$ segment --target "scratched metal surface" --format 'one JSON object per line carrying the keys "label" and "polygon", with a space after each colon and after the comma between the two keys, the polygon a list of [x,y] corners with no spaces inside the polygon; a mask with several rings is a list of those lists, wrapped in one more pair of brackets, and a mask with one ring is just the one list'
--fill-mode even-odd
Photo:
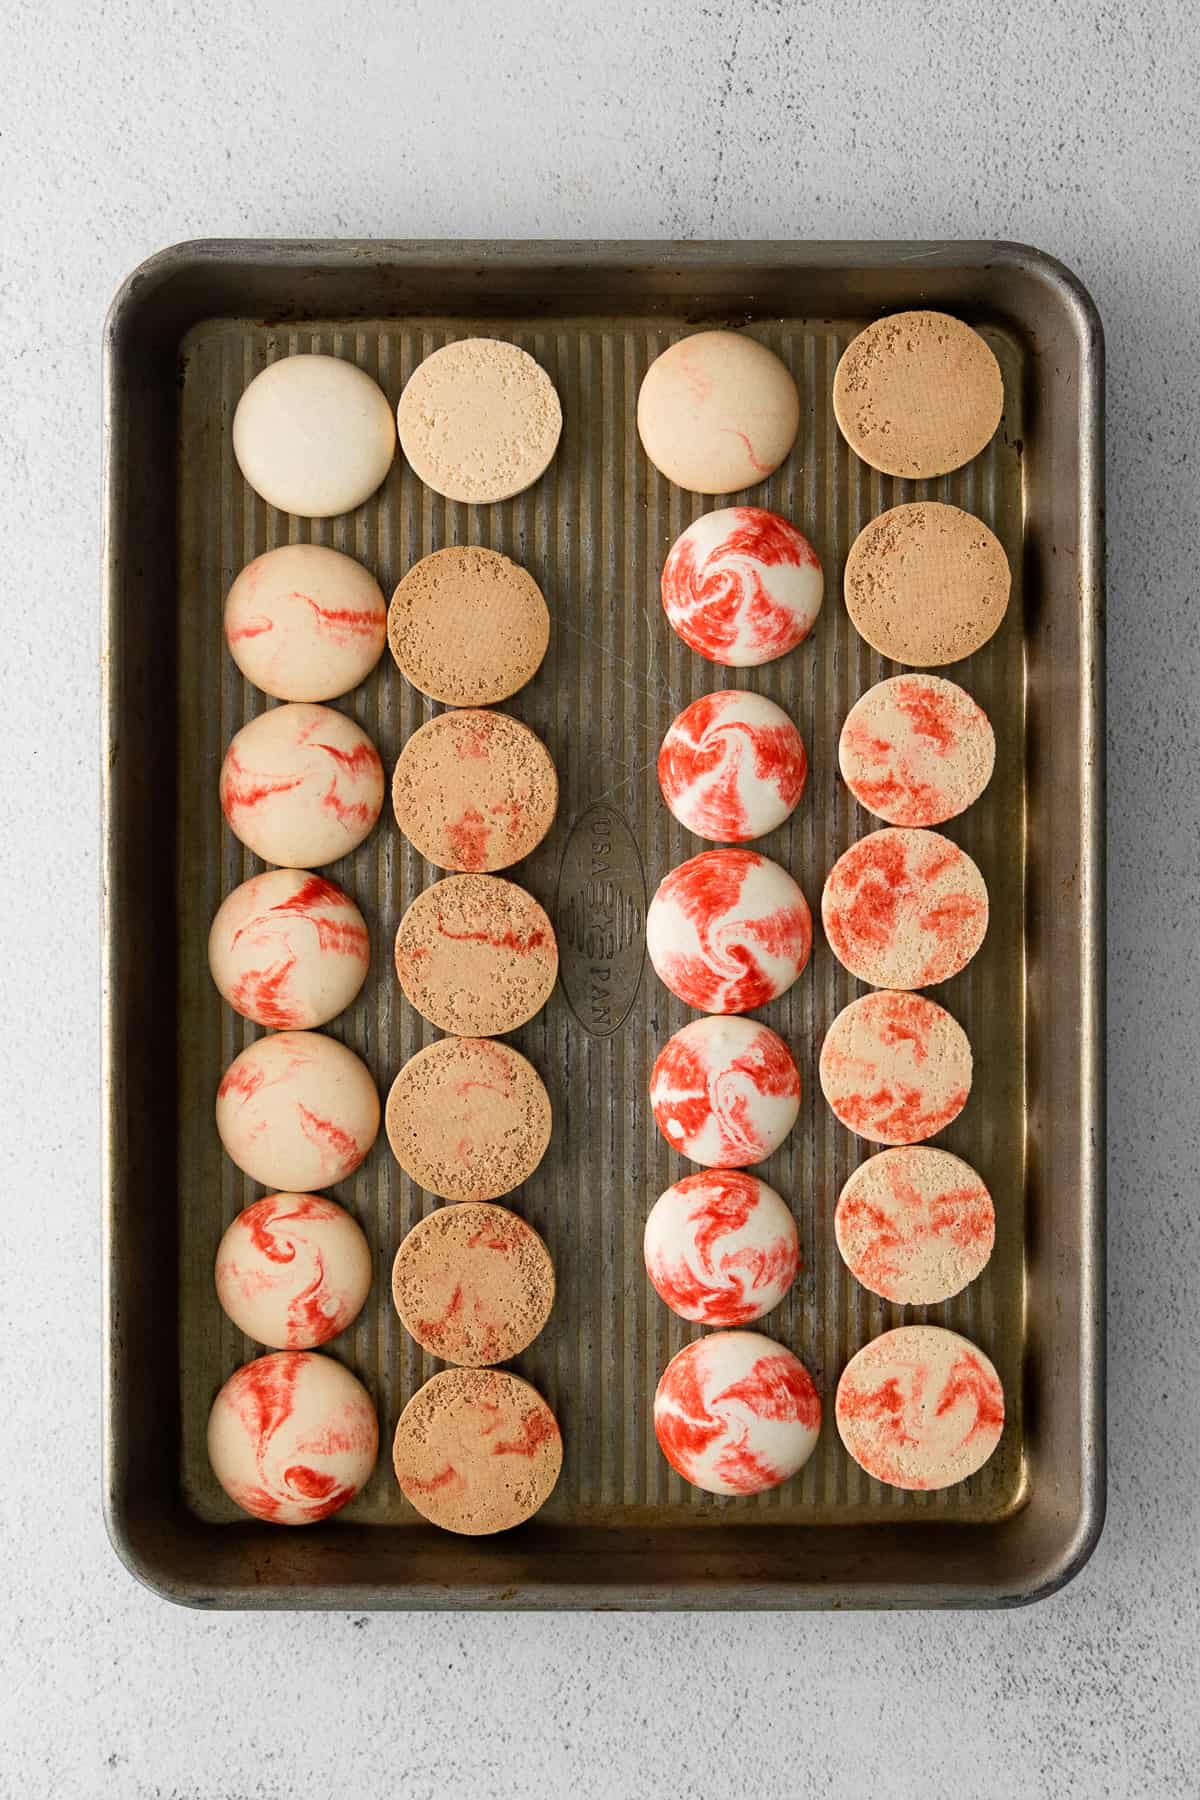
{"label": "scratched metal surface", "polygon": [[[553,617],[550,651],[538,677],[506,706],[540,733],[556,761],[562,789],[558,822],[544,846],[510,873],[552,910],[564,947],[564,979],[544,1013],[512,1037],[548,1081],[556,1121],[551,1148],[536,1176],[508,1200],[546,1236],[559,1274],[558,1301],[544,1334],[514,1365],[542,1390],[560,1418],[567,1448],[561,1482],[543,1517],[550,1525],[718,1528],[735,1517],[776,1526],[997,1521],[1022,1505],[1027,1482],[1023,1432],[1025,991],[1023,982],[1025,679],[1022,468],[1024,349],[999,323],[983,327],[1003,366],[1008,409],[992,446],[962,473],[920,485],[878,476],[851,457],[834,428],[830,399],[834,363],[863,318],[774,319],[750,327],[793,368],[803,397],[801,436],[782,469],[748,498],[793,518],[815,543],[826,570],[825,605],[811,640],[784,660],[755,671],[719,671],[688,650],[666,625],[657,596],[660,565],[678,531],[713,504],[669,486],[641,455],[634,423],[636,391],[648,363],[687,326],[661,317],[490,320],[486,315],[271,328],[242,318],[205,321],[184,340],[179,401],[177,893],[180,1478],[186,1503],[202,1521],[238,1520],[207,1468],[203,1428],[216,1387],[259,1347],[236,1331],[215,1302],[210,1267],[223,1226],[259,1192],[222,1155],[211,1118],[219,1073],[257,1030],[235,1017],[211,988],[204,955],[208,924],[222,897],[261,867],[222,823],[216,776],[227,739],[268,701],[241,678],[223,647],[220,610],[231,579],[249,558],[282,542],[312,539],[351,552],[376,573],[386,593],[416,558],[447,543],[478,542],[512,554],[542,583]],[[827,1409],[819,1447],[800,1477],[761,1497],[723,1501],[689,1488],[659,1456],[650,1422],[654,1386],[669,1357],[698,1332],[663,1307],[643,1277],[642,1221],[658,1192],[689,1169],[656,1134],[645,1097],[655,1051],[689,1015],[640,963],[645,895],[674,864],[703,847],[672,820],[659,796],[653,763],[662,734],[679,708],[715,685],[747,686],[779,700],[800,724],[812,764],[807,791],[792,821],[758,845],[797,875],[816,914],[822,880],[838,853],[876,823],[850,800],[836,770],[837,731],[851,703],[894,668],[857,638],[840,599],[841,564],[858,528],[886,506],[925,494],[978,512],[1001,537],[1015,575],[1010,613],[991,644],[950,671],[990,713],[998,739],[997,773],[983,799],[944,830],[975,857],[991,889],[988,941],[968,970],[934,991],[968,1030],[977,1076],[968,1108],[939,1140],[979,1168],[997,1201],[998,1243],[987,1272],[947,1305],[901,1310],[865,1293],[842,1268],[831,1229],[837,1191],[869,1148],[833,1121],[816,1085],[816,1056],[827,1023],[863,987],[841,970],[818,934],[812,963],[789,994],[762,1012],[795,1051],[806,1091],[797,1128],[761,1172],[787,1198],[799,1221],[804,1267],[794,1291],[762,1327],[800,1353],[816,1379]],[[446,502],[422,487],[399,457],[380,494],[353,515],[327,523],[289,519],[250,494],[233,463],[229,424],[241,389],[269,359],[309,349],[349,357],[377,378],[393,403],[419,359],[455,336],[494,331],[532,352],[555,379],[566,417],[561,449],[546,476],[527,495],[488,509]],[[841,1450],[831,1412],[841,1366],[867,1338],[905,1319],[944,1322],[977,1341],[997,1363],[1009,1416],[1000,1450],[974,1479],[940,1494],[906,1494],[871,1483]],[[363,1223],[375,1253],[375,1286],[359,1322],[329,1348],[364,1380],[379,1409],[383,1449],[373,1481],[339,1521],[401,1530],[418,1525],[393,1481],[387,1445],[403,1402],[439,1366],[407,1337],[390,1306],[389,1267],[400,1237],[436,1203],[399,1172],[382,1137],[360,1172],[334,1192]],[[391,965],[391,939],[408,900],[439,873],[421,861],[386,813],[367,844],[328,872],[356,898],[371,928],[373,965],[360,1001],[329,1028],[364,1056],[383,1093],[407,1056],[436,1035],[401,997]],[[371,680],[337,704],[363,722],[390,768],[407,736],[437,708],[408,686],[386,656]]]}

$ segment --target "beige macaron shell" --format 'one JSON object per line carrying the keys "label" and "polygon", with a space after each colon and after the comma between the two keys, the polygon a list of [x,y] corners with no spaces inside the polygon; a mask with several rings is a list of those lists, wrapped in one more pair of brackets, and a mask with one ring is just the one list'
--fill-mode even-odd
{"label": "beige macaron shell", "polygon": [[972,697],[953,682],[932,674],[908,673],[878,683],[859,698],[845,719],[837,753],[843,778],[861,806],[890,824],[902,827],[930,827],[959,815],[984,792],[992,776],[995,760],[995,736],[988,717]]}
{"label": "beige macaron shell", "polygon": [[344,1209],[321,1195],[282,1193],[264,1197],[238,1215],[225,1231],[216,1254],[214,1274],[218,1302],[236,1326],[258,1342],[276,1349],[310,1349],[325,1343],[348,1327],[360,1313],[371,1284],[371,1253],[362,1229]]}
{"label": "beige macaron shell", "polygon": [[236,576],[225,602],[224,627],[229,651],[242,674],[263,692],[285,701],[321,701],[340,697],[362,682],[378,662],[386,637],[387,612],[383,594],[373,576],[354,559],[325,546],[301,543],[280,546],[254,559]]}
{"label": "beige macaron shell", "polygon": [[395,959],[398,978],[407,999],[426,1019],[448,1033],[492,1038],[515,1029],[542,1009],[557,980],[558,954],[554,930],[544,910],[522,887],[495,876],[466,874],[448,877],[417,895],[403,916],[396,936]]}
{"label": "beige macaron shell", "polygon": [[878,516],[861,531],[851,547],[845,567],[844,587],[847,610],[860,635],[884,656],[915,667],[941,666],[971,655],[992,637],[1004,619],[1010,598],[1011,574],[1004,548],[983,521],[957,507],[939,502],[918,502],[900,505]]}
{"label": "beige macaron shell", "polygon": [[538,1335],[548,1319],[556,1293],[553,1265],[543,1240],[530,1225],[503,1206],[464,1203],[442,1207],[416,1224],[400,1245],[393,1265],[393,1300],[405,1329],[430,1353],[448,1362],[476,1367],[505,1362],[525,1349]]}
{"label": "beige macaron shell", "polygon": [[989,1358],[974,1343],[943,1327],[910,1324],[884,1333],[863,1347],[846,1366],[839,1381],[835,1405],[837,1427],[847,1452],[873,1478],[902,1489],[924,1491],[945,1488],[973,1475],[992,1455],[1004,1430],[1005,1404],[1002,1384]]}
{"label": "beige macaron shell", "polygon": [[227,822],[239,840],[266,862],[289,868],[319,868],[345,855],[365,839],[378,819],[384,795],[384,774],[375,746],[356,722],[334,708],[290,702],[261,712],[236,734],[226,753],[219,779],[219,796]]}
{"label": "beige macaron shell", "polygon": [[481,1535],[512,1528],[532,1516],[551,1495],[562,1466],[562,1437],[553,1413],[533,1386],[503,1370],[454,1368],[437,1373],[410,1399],[398,1422],[393,1445],[393,1462],[400,1489],[418,1512],[440,1528],[467,1535]]}
{"label": "beige macaron shell", "polygon": [[336,516],[351,511],[372,495],[385,479],[394,457],[396,432],[390,405],[376,382],[354,364],[336,357],[305,353],[280,359],[259,372],[242,394],[233,419],[233,447],[238,464],[249,485],[271,505],[294,515],[313,518]]}
{"label": "beige macaron shell", "polygon": [[552,1117],[546,1086],[530,1063],[509,1045],[485,1038],[447,1037],[418,1051],[398,1073],[386,1103],[386,1130],[393,1153],[405,1172],[429,1192],[452,1201],[490,1201],[512,1191],[531,1175],[541,1161],[550,1140]]}
{"label": "beige macaron shell", "polygon": [[320,1033],[284,1031],[255,1040],[230,1065],[217,1088],[216,1124],[224,1148],[240,1169],[265,1186],[280,1191],[306,1193],[330,1187],[353,1172],[369,1152],[379,1131],[380,1109],[376,1087],[364,1063],[344,1045]]}
{"label": "beige macaron shell", "polygon": [[239,1014],[271,1029],[309,1029],[328,1022],[352,1003],[363,986],[370,962],[369,934],[361,913],[349,896],[324,877],[307,870],[271,869],[242,884],[222,902],[210,929],[208,951],[210,971],[220,994]]}
{"label": "beige macaron shell", "polygon": [[795,382],[783,362],[765,346],[743,333],[716,331],[689,335],[663,351],[647,370],[638,396],[637,423],[642,445],[651,462],[669,480],[689,491],[716,495],[740,491],[762,482],[777,468],[793,447],[799,423],[799,399]]}
{"label": "beige macaron shell", "polygon": [[550,377],[535,359],[516,345],[496,338],[467,338],[445,346],[425,358],[407,382],[397,408],[400,442],[406,459],[420,479],[442,497],[474,504],[492,504],[523,492],[542,475],[555,454],[562,428],[562,407]]}
{"label": "beige macaron shell", "polygon": [[885,474],[913,479],[931,478],[957,469],[977,455],[995,434],[1003,411],[1003,382],[997,358],[982,337],[962,321],[936,311],[909,311],[875,321],[852,341],[838,363],[833,386],[834,412],[842,434],[859,457]]}
{"label": "beige macaron shell", "polygon": [[208,1422],[207,1447],[212,1471],[229,1497],[246,1511],[278,1525],[314,1524],[340,1510],[364,1487],[374,1468],[378,1450],[378,1419],[370,1396],[357,1378],[330,1356],[298,1351],[281,1351],[253,1360],[235,1371],[217,1394]]}
{"label": "beige macaron shell", "polygon": [[432,553],[413,565],[395,589],[388,613],[388,639],[395,662],[408,681],[429,697],[452,706],[484,706],[509,697],[529,681],[543,662],[549,640],[549,611],[537,582],[523,567],[497,552],[478,546],[453,546]]}
{"label": "beige macaron shell", "polygon": [[825,1098],[839,1120],[858,1135],[880,1144],[910,1144],[932,1137],[949,1125],[966,1104],[972,1083],[973,1061],[969,1041],[960,1024],[944,1009],[924,996],[904,991],[885,990],[866,994],[846,1006],[829,1027],[819,1056],[819,1078]]}
{"label": "beige macaron shell", "polygon": [[896,1147],[867,1158],[846,1182],[835,1209],[834,1224],[839,1252],[850,1271],[864,1287],[897,1305],[939,1304],[957,1294],[980,1274],[990,1258],[995,1238],[995,1210],[986,1186],[967,1162],[945,1151],[926,1145]]}
{"label": "beige macaron shell", "polygon": [[439,867],[456,872],[487,872],[505,868],[527,856],[542,841],[553,821],[558,799],[557,773],[547,748],[528,727],[507,714],[477,708],[440,713],[409,737],[396,764],[391,788],[397,824],[422,856]]}
{"label": "beige macaron shell", "polygon": [[822,894],[822,921],[827,942],[843,966],[860,979],[880,988],[914,989],[948,980],[968,964],[983,942],[989,918],[988,889],[976,864],[965,850],[933,831],[890,828],[868,834],[850,846],[831,869]]}

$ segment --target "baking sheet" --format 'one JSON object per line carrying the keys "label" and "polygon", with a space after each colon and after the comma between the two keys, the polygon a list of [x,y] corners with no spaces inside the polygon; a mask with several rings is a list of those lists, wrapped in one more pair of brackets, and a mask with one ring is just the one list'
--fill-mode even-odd
{"label": "baking sheet", "polygon": [[[157,1584],[186,1598],[282,1604],[757,1604],[1017,1598],[1064,1572],[1007,1582],[996,1547],[1053,1498],[1042,1536],[1066,1541],[1095,1519],[1100,1440],[1082,1403],[1074,1410],[1078,1476],[1045,1460],[1050,1319],[1040,1309],[1047,1227],[1091,1255],[1067,1298],[1082,1394],[1094,1401],[1098,1370],[1083,1363],[1084,1330],[1095,1331],[1096,1222],[1076,1142],[1077,1191],[1047,1195],[1040,1114],[1063,1058],[1061,1006],[1074,1007],[1075,1105],[1045,1118],[1062,1142],[1096,1124],[1082,994],[1093,949],[1086,880],[1088,769],[1062,797],[1076,847],[1074,892],[1046,890],[1046,865],[1061,853],[1042,767],[1045,607],[1074,602],[1077,635],[1098,598],[1078,570],[1056,595],[1053,565],[1063,548],[1079,563],[1087,486],[1076,433],[1076,531],[1068,546],[1046,540],[1037,483],[1050,480],[1047,345],[1014,305],[1012,273],[975,271],[979,300],[940,301],[978,324],[1001,361],[1006,413],[992,446],[966,470],[930,483],[897,482],[859,464],[834,428],[830,387],[839,352],[874,311],[927,303],[928,264],[888,259],[898,297],[864,306],[862,275],[802,248],[773,247],[795,306],[756,304],[737,247],[693,246],[672,305],[658,293],[664,263],[609,251],[608,305],[570,289],[584,275],[604,288],[604,256],[564,253],[560,278],[528,247],[477,258],[469,309],[427,310],[473,266],[462,251],[438,282],[407,266],[407,307],[347,318],[356,269],[347,249],[339,309],[273,322],[249,273],[238,293],[237,246],[215,263],[231,304],[168,324],[174,451],[169,467],[143,471],[175,513],[159,609],[172,611],[170,653],[159,666],[172,724],[148,773],[173,877],[142,897],[174,954],[167,1186],[153,1204],[174,1209],[171,1331],[155,1330],[174,1466],[158,1469],[169,1502],[148,1523],[167,1565]],[[222,896],[261,867],[224,826],[216,796],[217,769],[231,734],[269,702],[240,677],[223,646],[220,606],[238,568],[276,543],[311,540],[349,551],[390,589],[416,558],[449,543],[480,542],[517,558],[539,579],[552,610],[551,650],[536,680],[505,706],[544,738],[559,768],[561,811],[547,842],[511,872],[549,908],[560,936],[564,978],[544,1013],[511,1037],[548,1080],[557,1123],[548,1157],[511,1203],[545,1235],[557,1265],[559,1296],[547,1330],[515,1364],[556,1408],[567,1444],[562,1480],[539,1520],[508,1539],[466,1544],[425,1527],[396,1489],[386,1448],[403,1402],[439,1366],[406,1336],[390,1305],[389,1263],[404,1232],[436,1203],[399,1172],[382,1137],[361,1170],[333,1192],[363,1222],[375,1255],[375,1287],[359,1322],[329,1348],[363,1379],[379,1407],[383,1450],[373,1481],[347,1510],[317,1531],[286,1534],[246,1522],[213,1481],[203,1446],[207,1412],[220,1381],[258,1348],[227,1321],[212,1294],[211,1258],[226,1223],[259,1192],[223,1157],[212,1123],[212,1092],[226,1063],[258,1032],[221,1003],[206,973],[206,929]],[[641,922],[656,881],[701,845],[672,820],[658,794],[653,758],[675,712],[713,686],[748,686],[781,702],[799,723],[811,759],[808,789],[792,821],[757,845],[796,874],[819,921],[820,884],[838,853],[878,823],[853,803],[836,770],[836,740],[845,713],[867,686],[897,670],[857,638],[840,599],[840,567],[858,529],[885,507],[927,495],[981,515],[1003,541],[1015,576],[1008,618],[989,646],[948,671],[986,707],[997,733],[997,772],[981,801],[943,829],[979,862],[992,896],[988,940],[968,970],[933,991],[969,1031],[976,1084],[965,1113],[937,1140],[980,1169],[997,1202],[997,1248],[984,1277],[943,1307],[897,1309],[856,1285],[836,1254],[831,1213],[843,1180],[870,1149],[832,1119],[815,1077],[825,1027],[863,987],[842,970],[819,936],[808,971],[761,1015],[793,1046],[806,1090],[796,1131],[760,1171],[796,1211],[805,1266],[793,1292],[763,1327],[802,1355],[826,1402],[821,1443],[801,1476],[762,1496],[723,1501],[684,1484],[656,1450],[650,1404],[661,1368],[698,1330],[673,1317],[646,1283],[639,1250],[645,1214],[661,1189],[689,1170],[654,1130],[645,1085],[656,1050],[690,1015],[641,964]],[[377,497],[346,519],[314,523],[282,516],[249,492],[234,466],[229,427],[239,393],[266,361],[309,349],[349,357],[377,378],[392,401],[423,356],[471,333],[510,337],[547,367],[564,402],[564,440],[547,476],[524,496],[487,509],[441,500],[398,460]],[[660,563],[680,529],[720,500],[682,494],[653,470],[638,446],[633,414],[640,377],[661,348],[699,323],[743,324],[791,366],[802,392],[801,436],[781,470],[746,497],[796,520],[826,565],[826,605],[808,644],[761,670],[720,670],[689,651],[667,626],[657,595]],[[908,1318],[950,1324],[989,1352],[1005,1385],[1009,1417],[998,1453],[971,1481],[936,1494],[909,1494],[873,1483],[842,1451],[831,1412],[840,1367],[868,1337]],[[402,999],[391,968],[391,941],[404,906],[439,873],[416,856],[387,813],[366,845],[327,871],[359,902],[372,933],[373,969],[358,1003],[329,1028],[365,1057],[383,1093],[406,1057],[437,1034]],[[403,681],[387,656],[369,682],[336,704],[361,720],[390,767],[409,733],[437,709]],[[1091,723],[1081,644],[1075,666],[1052,667],[1054,734]],[[1046,903],[1074,949],[1079,975],[1040,960]],[[305,309],[300,246],[278,266],[277,309]],[[118,1182],[112,1220],[116,1253],[130,1256],[135,1192]],[[330,1556],[354,1545],[353,1580],[329,1582]],[[115,1355],[110,1403],[128,1403],[129,1366]],[[918,1573],[924,1539],[943,1546]]]}

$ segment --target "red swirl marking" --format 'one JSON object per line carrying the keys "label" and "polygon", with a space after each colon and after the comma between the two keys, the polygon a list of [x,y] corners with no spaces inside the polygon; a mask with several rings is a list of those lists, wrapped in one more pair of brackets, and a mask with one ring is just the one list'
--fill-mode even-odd
{"label": "red swirl marking", "polygon": [[[301,918],[316,929],[319,949],[353,956],[366,962],[369,957],[369,937],[365,925],[353,918],[339,919],[328,914],[352,911],[352,903],[337,886],[320,875],[310,873],[291,897],[272,906],[268,913]],[[233,942],[242,934],[238,931]]]}
{"label": "red swirl marking", "polygon": [[525,932],[515,931],[510,928],[500,932],[477,930],[454,931],[447,926],[440,914],[437,921],[437,928],[440,935],[450,941],[479,943],[495,949],[522,955],[528,955],[541,948],[546,942],[546,932],[538,925]]}
{"label": "red swirl marking", "polygon": [[966,1445],[979,1433],[994,1433],[997,1437],[1003,1428],[1005,1412],[1002,1386],[994,1373],[986,1369],[974,1353],[965,1350],[953,1364],[939,1395],[934,1414],[939,1418],[964,1401],[973,1408],[973,1421],[962,1441]]}
{"label": "red swirl marking", "polygon": [[528,1410],[521,1419],[518,1436],[514,1439],[497,1441],[491,1449],[494,1456],[513,1454],[532,1459],[544,1445],[559,1437],[558,1426],[547,1408],[539,1406]]}
{"label": "red swirl marking", "polygon": [[468,1484],[464,1475],[451,1463],[448,1463],[432,1477],[424,1478],[411,1474],[406,1474],[403,1479],[403,1487],[424,1494],[429,1494],[441,1492],[449,1494],[461,1494],[465,1492]]}
{"label": "red swirl marking", "polygon": [[361,1162],[365,1154],[352,1133],[330,1119],[321,1117],[299,1102],[297,1106],[302,1134],[321,1151],[325,1158],[333,1157],[332,1167],[338,1172],[332,1179],[351,1173]]}
{"label": "red swirl marking", "polygon": [[486,867],[491,830],[478,807],[467,806],[457,820],[447,822],[445,830],[455,864],[465,871],[479,871]]}
{"label": "red swirl marking", "polygon": [[271,632],[274,628],[274,621],[268,617],[260,616],[249,620],[240,626],[227,629],[227,640],[230,644],[247,639],[252,639]]}
{"label": "red swirl marking", "polygon": [[360,609],[323,607],[311,596],[295,591],[289,598],[301,601],[310,608],[318,631],[328,636],[339,646],[344,646],[357,638],[374,637],[386,627],[386,611],[377,607],[366,610]]}
{"label": "red swirl marking", "polygon": [[219,797],[224,815],[232,826],[236,814],[255,810],[266,801],[300,787],[304,780],[303,774],[273,776],[248,770],[240,761],[235,748],[232,744],[227,752],[219,784]]}
{"label": "red swirl marking", "polygon": [[269,1028],[286,1030],[304,1024],[304,1011],[287,999],[287,989],[297,961],[296,956],[289,956],[265,969],[247,971],[236,980],[230,991],[229,1000],[236,1011]]}
{"label": "red swirl marking", "polygon": [[955,703],[952,696],[929,686],[918,677],[906,677],[896,682],[892,692],[896,704],[905,715],[914,733],[926,739],[938,755],[945,756],[958,746],[962,737],[957,724]]}
{"label": "red swirl marking", "polygon": [[348,751],[323,741],[316,741],[312,748],[326,752],[347,773],[355,776],[378,773],[382,779],[382,766],[375,748],[367,741],[360,742]]}
{"label": "red swirl marking", "polygon": [[230,1094],[237,1094],[243,1102],[249,1101],[265,1082],[265,1071],[258,1063],[248,1064],[238,1057],[227,1069],[218,1087],[218,1099],[224,1099]]}
{"label": "red swirl marking", "polygon": [[320,797],[320,806],[333,813],[341,824],[350,828],[373,821],[376,808],[364,801],[348,801],[342,798],[337,786],[337,776],[333,777],[329,787]]}
{"label": "red swirl marking", "polygon": [[819,1427],[821,1413],[820,1402],[808,1373],[795,1357],[788,1352],[757,1359],[748,1375],[715,1395],[711,1404],[715,1407],[723,1402],[736,1401],[744,1405],[758,1418],[776,1421],[797,1421],[812,1431]]}

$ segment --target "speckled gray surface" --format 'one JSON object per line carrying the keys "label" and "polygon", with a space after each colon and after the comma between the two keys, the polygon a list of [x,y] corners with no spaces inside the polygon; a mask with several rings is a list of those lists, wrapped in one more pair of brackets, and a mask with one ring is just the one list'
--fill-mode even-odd
{"label": "speckled gray surface", "polygon": [[[344,1794],[676,1796],[1194,1795],[1199,1761],[1198,1242],[1197,807],[1200,160],[1200,28],[1191,5],[823,0],[818,5],[441,1],[351,0],[338,27],[310,0],[156,5],[13,1],[0,158],[0,424],[3,612],[2,835],[29,873],[0,887],[9,1041],[6,1094],[4,1477],[0,1502],[0,1794],[224,1800]],[[1068,1590],[1032,1610],[1004,1615],[689,1617],[202,1617],[173,1610],[139,1590],[108,1551],[99,1517],[96,832],[99,327],[120,276],[157,246],[193,235],[327,235],[1002,236],[1030,241],[1066,259],[1098,299],[1109,345],[1111,992],[1111,1496],[1108,1529],[1091,1564]]]}

